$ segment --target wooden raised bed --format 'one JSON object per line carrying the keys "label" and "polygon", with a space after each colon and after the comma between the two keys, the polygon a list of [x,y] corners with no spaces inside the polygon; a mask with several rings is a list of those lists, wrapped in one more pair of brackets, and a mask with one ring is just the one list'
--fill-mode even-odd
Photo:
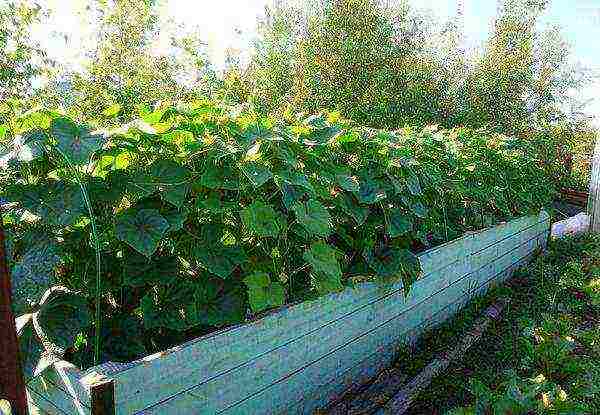
{"label": "wooden raised bed", "polygon": [[561,195],[565,201],[572,204],[586,208],[588,203],[589,193],[585,192],[562,188],[560,191]]}
{"label": "wooden raised bed", "polygon": [[398,349],[417,339],[422,332],[446,320],[471,298],[486,291],[490,285],[503,281],[516,268],[524,264],[537,249],[545,246],[550,228],[550,215],[542,211],[539,216],[530,216],[465,236],[420,254],[423,275],[413,286],[407,298],[403,296],[402,283],[385,289],[369,283],[312,301],[284,307],[260,319],[193,340],[171,349],[128,364],[108,363],[83,372],[66,362],[59,362],[41,378],[28,386],[31,409],[43,414],[90,414],[90,386],[102,379],[114,387],[115,414],[306,414],[323,407],[353,386],[366,380],[391,363]]}

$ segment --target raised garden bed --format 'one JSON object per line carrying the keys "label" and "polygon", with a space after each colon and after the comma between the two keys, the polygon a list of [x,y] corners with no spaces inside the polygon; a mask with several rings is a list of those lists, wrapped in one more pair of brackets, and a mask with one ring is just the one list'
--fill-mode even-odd
{"label": "raised garden bed", "polygon": [[550,228],[550,216],[543,211],[537,216],[527,216],[475,233],[470,233],[450,242],[419,254],[422,272],[405,299],[401,283],[386,288],[370,283],[303,303],[283,307],[260,319],[189,341],[179,346],[128,364],[107,363],[82,372],[68,362],[60,361],[29,385],[28,390],[31,406],[43,414],[90,414],[90,386],[102,380],[111,382],[116,414],[212,413],[221,414],[272,414],[309,413],[320,408],[390,364],[397,350],[418,338],[420,334],[451,316],[471,298],[486,291],[490,285],[503,281],[516,268],[525,263],[536,250],[545,246]]}

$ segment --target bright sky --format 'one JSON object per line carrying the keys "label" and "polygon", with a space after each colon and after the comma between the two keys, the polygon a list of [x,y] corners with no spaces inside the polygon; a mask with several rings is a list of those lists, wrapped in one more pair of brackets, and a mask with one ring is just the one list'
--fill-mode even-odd
{"label": "bright sky", "polygon": [[[256,27],[256,18],[264,13],[265,6],[271,0],[159,0],[161,9],[161,38],[155,46],[157,52],[167,49],[169,33],[183,30],[176,25],[182,24],[185,30],[196,30],[209,44],[209,54],[217,67],[222,67],[226,47],[248,50]],[[35,35],[49,51],[49,55],[73,68],[79,68],[84,58],[82,45],[89,44],[94,29],[93,18],[85,9],[86,2],[79,0],[41,0],[52,12],[49,23],[35,30]],[[600,0],[551,0],[551,6],[541,19],[540,26],[561,25],[564,34],[573,47],[575,60],[600,72],[600,55],[597,42],[600,37]],[[477,46],[487,37],[497,8],[497,0],[464,0],[465,39],[468,46]],[[428,9],[443,21],[454,16],[457,8],[457,0],[408,0],[415,7]],[[586,111],[596,116],[600,126],[600,79],[591,87],[575,93],[584,99],[596,98]],[[69,38],[68,43],[56,33],[66,33]]]}

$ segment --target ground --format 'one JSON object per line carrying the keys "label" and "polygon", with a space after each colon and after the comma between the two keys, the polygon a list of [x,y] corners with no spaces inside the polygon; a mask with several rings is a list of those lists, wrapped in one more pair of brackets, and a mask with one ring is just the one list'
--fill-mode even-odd
{"label": "ground", "polygon": [[511,300],[510,306],[501,319],[492,324],[482,339],[468,352],[463,360],[453,365],[432,383],[418,398],[411,408],[410,414],[600,414],[600,237],[585,236],[551,242],[546,253],[537,257],[530,265],[518,271],[504,286],[495,288],[484,297],[473,302],[454,319],[423,338],[415,352],[399,357],[397,364],[411,376],[417,373],[439,353],[450,349],[487,307],[500,296],[507,295]]}

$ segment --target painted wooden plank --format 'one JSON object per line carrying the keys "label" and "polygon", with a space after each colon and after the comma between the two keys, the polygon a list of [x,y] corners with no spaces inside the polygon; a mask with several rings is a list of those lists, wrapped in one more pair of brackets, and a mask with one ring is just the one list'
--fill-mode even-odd
{"label": "painted wooden plank", "polygon": [[62,413],[82,415],[89,415],[89,398],[80,382],[81,372],[73,365],[64,361],[60,361],[55,363],[42,374],[28,383],[27,388],[31,393],[32,398],[35,402],[36,397],[43,397],[45,402],[43,402],[46,412],[50,408],[54,408]]}
{"label": "painted wooden plank", "polygon": [[[449,300],[442,300],[432,306],[431,301],[421,303],[415,308],[387,318],[387,320],[359,336],[348,338],[343,344],[321,349],[316,345],[306,349],[306,354],[295,359],[298,350],[285,350],[260,366],[262,373],[252,376],[261,380],[269,379],[270,383],[259,388],[249,382],[235,382],[242,374],[233,373],[215,380],[213,385],[204,385],[179,398],[166,403],[146,413],[186,413],[195,407],[207,413],[229,414],[264,413],[280,414],[289,413],[289,404],[303,399],[304,395],[310,394],[326,385],[328,380],[337,378],[350,366],[355,365],[375,350],[414,326],[422,326],[425,318],[432,309],[441,309]],[[212,406],[213,402],[202,405],[201,400],[214,391],[219,391],[218,399],[212,399],[216,405]],[[447,289],[450,293],[449,298],[463,292],[460,282]],[[286,399],[275,402],[277,406],[268,398],[271,396],[286,396]],[[231,397],[237,395],[247,396],[232,403]],[[326,339],[321,340],[331,346],[331,342]],[[298,369],[290,370],[299,365]],[[433,298],[445,297],[440,295]]]}
{"label": "painted wooden plank", "polygon": [[[337,319],[353,317],[364,308],[392,295],[401,297],[401,284],[394,287],[391,294],[369,286],[340,295],[327,297],[311,303],[304,303],[291,309],[287,309],[273,317],[269,316],[253,325],[247,325],[233,332],[227,332],[220,336],[215,336],[204,340],[199,347],[182,347],[161,359],[150,360],[132,369],[112,376],[117,380],[115,394],[118,407],[120,402],[127,402],[127,407],[139,410],[148,404],[146,396],[154,391],[153,397],[157,394],[167,397],[182,390],[207,380],[218,371],[234,370],[240,362],[245,363],[281,346],[280,344],[296,340],[290,337],[290,332],[299,337],[314,334],[314,331],[337,322],[335,314],[332,310],[331,303],[351,302],[344,307],[338,307],[338,310],[346,310],[346,315],[337,316]],[[177,379],[171,379],[168,385],[164,385],[162,379],[147,379],[149,367],[156,367],[165,364],[165,359],[171,360],[170,365],[178,368]],[[409,296],[409,300],[425,295],[427,291],[419,290],[420,286],[440,282],[428,276],[416,282]],[[464,240],[454,244],[450,244],[437,252],[443,252],[447,249],[453,252],[450,256],[456,257],[465,248]],[[358,290],[359,295],[365,295],[362,306],[358,306],[350,295],[356,295]],[[144,392],[141,387],[140,376],[144,379]],[[224,358],[222,350],[228,350],[228,356]],[[372,299],[377,291],[381,297]],[[127,383],[128,378],[137,380]],[[198,360],[203,362],[198,366]]]}
{"label": "painted wooden plank", "polygon": [[[345,319],[341,319],[329,326],[309,334],[298,341],[294,341],[236,369],[228,372],[208,382],[203,383],[193,388],[193,395],[197,397],[199,403],[205,411],[217,413],[228,405],[233,405],[240,396],[249,396],[287,377],[306,366],[308,362],[315,361],[352,342],[356,339],[364,337],[371,331],[373,326],[378,326],[396,316],[405,313],[409,319],[419,313],[413,311],[415,307],[411,305],[410,297],[406,302],[401,292],[397,292],[393,296],[387,297],[376,303]],[[241,377],[246,378],[245,382],[235,382]]]}

